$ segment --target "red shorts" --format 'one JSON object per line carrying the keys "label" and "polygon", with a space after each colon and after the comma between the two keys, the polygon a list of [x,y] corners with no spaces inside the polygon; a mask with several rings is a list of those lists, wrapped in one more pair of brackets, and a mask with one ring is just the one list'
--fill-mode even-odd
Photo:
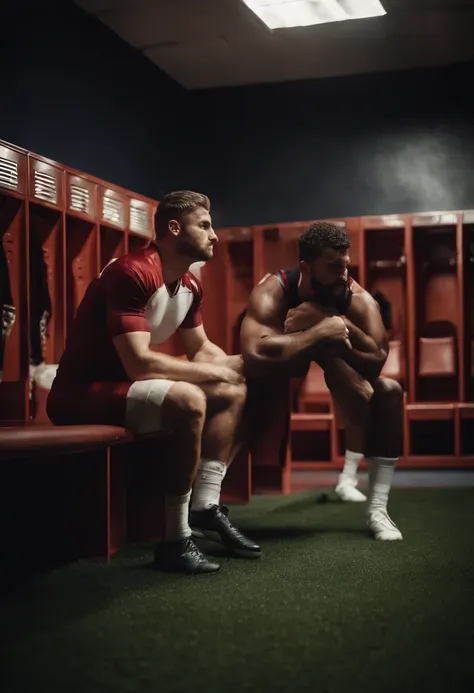
{"label": "red shorts", "polygon": [[133,382],[110,382],[106,381],[84,384],[77,383],[64,385],[54,383],[48,396],[47,403],[47,413],[52,422],[57,425],[80,425],[95,424],[125,426],[125,419],[127,394]]}
{"label": "red shorts", "polygon": [[122,426],[137,434],[151,433],[161,429],[162,407],[173,381],[162,379],[150,379],[133,382],[98,382],[84,385],[74,384],[67,387],[54,383],[47,400],[47,414],[56,425],[66,425],[97,424]]}

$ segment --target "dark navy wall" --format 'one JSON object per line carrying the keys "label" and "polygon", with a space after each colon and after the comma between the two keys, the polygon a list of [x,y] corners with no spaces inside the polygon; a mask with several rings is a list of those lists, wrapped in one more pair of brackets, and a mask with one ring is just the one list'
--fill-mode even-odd
{"label": "dark navy wall", "polygon": [[176,149],[173,138],[173,115],[186,94],[184,90],[100,23],[67,0],[32,2],[14,0],[15,12],[4,7],[0,12],[2,35],[0,43],[0,61],[2,80],[0,114],[0,138],[132,190],[155,198],[172,185]]}
{"label": "dark navy wall", "polygon": [[16,11],[1,9],[0,63],[2,78],[2,102],[0,108],[0,138],[156,199],[166,190],[188,187],[208,193],[212,197],[215,225],[274,223],[325,217],[474,207],[474,107],[471,103],[474,64],[379,75],[212,90],[188,93],[97,21],[66,0],[15,0]]}
{"label": "dark navy wall", "polygon": [[186,185],[203,188],[213,198],[216,222],[221,225],[269,223],[341,216],[437,210],[474,207],[474,107],[468,86],[474,82],[474,63],[442,69],[420,70],[389,74],[206,91],[194,95],[193,111],[203,153],[193,158],[200,164],[185,180]]}

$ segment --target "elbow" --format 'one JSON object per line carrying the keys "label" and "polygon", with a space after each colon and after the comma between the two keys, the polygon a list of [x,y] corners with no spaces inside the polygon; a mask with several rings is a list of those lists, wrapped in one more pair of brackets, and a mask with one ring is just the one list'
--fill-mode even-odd
{"label": "elbow", "polygon": [[132,359],[122,360],[122,364],[126,374],[129,379],[134,382],[137,381],[149,379],[150,375],[150,368],[147,359],[143,358],[134,358]]}
{"label": "elbow", "polygon": [[378,379],[380,376],[387,359],[387,354],[382,351],[378,353],[378,358],[374,360],[372,364],[368,367],[368,371],[366,375],[367,379],[372,382]]}
{"label": "elbow", "polygon": [[129,379],[134,382],[145,379],[144,375],[145,371],[141,365],[141,364],[137,362],[122,364],[124,368],[126,374]]}
{"label": "elbow", "polygon": [[266,349],[261,349],[258,347],[251,351],[243,352],[244,369],[247,378],[254,379],[270,378],[293,377],[293,368],[291,362],[282,358],[280,353],[272,350],[268,353]]}
{"label": "elbow", "polygon": [[380,349],[378,352],[377,367],[377,377],[380,375],[384,367],[388,357],[388,351],[384,349]]}

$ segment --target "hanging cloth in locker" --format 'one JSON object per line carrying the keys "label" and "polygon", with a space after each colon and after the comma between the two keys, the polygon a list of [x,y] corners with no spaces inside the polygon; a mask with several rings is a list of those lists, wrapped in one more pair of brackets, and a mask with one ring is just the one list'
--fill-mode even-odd
{"label": "hanging cloth in locker", "polygon": [[47,273],[48,269],[45,261],[42,247],[37,238],[32,234],[30,234],[30,365],[37,366],[44,362],[43,353],[47,332],[47,328],[51,318],[52,311],[52,307],[48,284],[48,280]]}
{"label": "hanging cloth in locker", "polygon": [[388,333],[392,328],[392,304],[385,295],[381,291],[377,290],[373,292],[373,297],[376,301],[378,303],[384,327]]}
{"label": "hanging cloth in locker", "polygon": [[3,366],[6,342],[15,321],[16,312],[13,301],[10,284],[9,272],[7,259],[3,244],[0,238],[0,310],[1,324],[0,347],[0,383],[3,378]]}

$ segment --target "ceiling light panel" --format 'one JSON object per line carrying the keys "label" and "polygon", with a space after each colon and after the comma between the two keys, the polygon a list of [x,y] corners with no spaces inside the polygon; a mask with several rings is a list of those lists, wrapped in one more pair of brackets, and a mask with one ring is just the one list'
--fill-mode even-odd
{"label": "ceiling light panel", "polygon": [[301,26],[308,26],[339,21],[344,21],[385,15],[386,11],[379,0],[241,0],[271,29],[289,28]]}

